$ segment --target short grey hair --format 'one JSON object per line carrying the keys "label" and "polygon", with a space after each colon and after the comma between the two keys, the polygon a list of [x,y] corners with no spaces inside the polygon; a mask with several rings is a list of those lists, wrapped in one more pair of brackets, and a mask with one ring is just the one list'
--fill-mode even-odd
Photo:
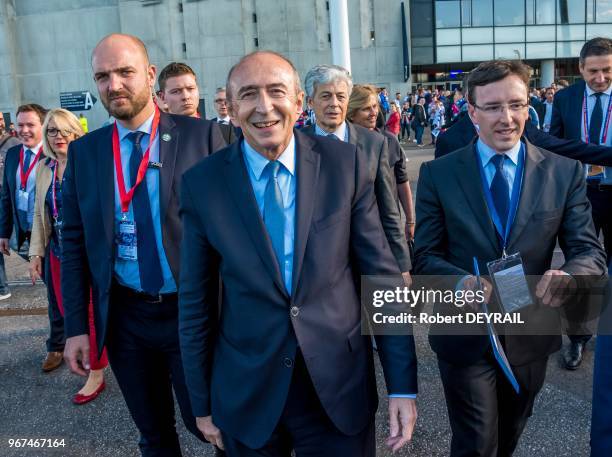
{"label": "short grey hair", "polygon": [[215,94],[217,94],[221,92],[226,92],[226,88],[227,87],[224,86],[216,88]]}
{"label": "short grey hair", "polygon": [[308,97],[313,98],[315,94],[317,86],[321,84],[327,84],[339,80],[343,81],[347,84],[348,90],[348,95],[350,96],[353,86],[351,75],[345,68],[335,65],[318,65],[309,70],[305,78],[305,90]]}

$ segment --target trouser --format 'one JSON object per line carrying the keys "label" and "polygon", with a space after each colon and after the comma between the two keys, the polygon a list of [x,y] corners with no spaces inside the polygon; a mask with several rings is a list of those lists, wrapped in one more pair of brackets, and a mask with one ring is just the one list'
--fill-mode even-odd
{"label": "trouser", "polygon": [[401,137],[402,139],[406,137],[409,139],[410,137],[410,124],[407,122],[403,122],[401,125]]}
{"label": "trouser", "polygon": [[46,342],[47,352],[63,352],[65,344],[64,323],[63,311],[61,311],[58,303],[57,296],[62,291],[58,290],[56,294],[56,287],[54,287],[50,262],[50,256],[51,252],[48,246],[42,264],[42,273],[41,277],[46,286],[47,291],[49,327],[50,331],[49,336]]}
{"label": "trouser", "polygon": [[197,428],[191,408],[184,376],[178,337],[178,299],[176,293],[163,295],[161,302],[155,302],[152,298],[113,283],[111,294],[108,328],[106,343],[110,364],[131,415],[141,435],[139,445],[142,457],[177,457],[182,455],[175,424],[173,389],[177,399],[185,427],[203,441],[203,437]]}
{"label": "trouser", "polygon": [[4,255],[0,254],[0,295],[4,295],[9,293],[8,281],[6,276],[5,265]]}
{"label": "trouser", "polygon": [[[106,351],[105,347],[99,359],[98,356],[98,350],[94,318],[92,297],[90,292],[90,297],[88,309],[90,354],[90,366],[91,370],[99,370],[105,368],[108,364]],[[63,319],[64,314],[63,301],[61,290],[61,280],[60,259],[54,255],[52,250],[49,250],[49,260],[48,264],[50,273],[50,281],[48,281],[54,294],[59,311]]]}
{"label": "trouser", "polygon": [[444,390],[452,433],[450,457],[471,456],[496,457],[510,457],[516,447],[521,434],[532,412],[534,401],[544,382],[548,357],[520,366],[511,366],[520,387],[519,395],[514,390],[490,351],[482,359],[473,364],[466,366],[457,365],[438,359],[438,363]]}
{"label": "trouser", "polygon": [[422,136],[423,136],[424,131],[424,127],[418,124],[414,126],[414,127],[417,144],[423,144]]}
{"label": "trouser", "polygon": [[278,424],[271,437],[265,445],[258,449],[250,449],[237,440],[223,433],[223,437],[226,453],[229,457],[290,457],[293,449],[296,457],[338,457],[342,456],[361,457],[374,457],[376,453],[375,446],[375,434],[374,417],[365,429],[356,435],[351,436],[345,435],[338,430],[326,414],[316,392],[300,351],[297,352],[293,376],[285,406]]}

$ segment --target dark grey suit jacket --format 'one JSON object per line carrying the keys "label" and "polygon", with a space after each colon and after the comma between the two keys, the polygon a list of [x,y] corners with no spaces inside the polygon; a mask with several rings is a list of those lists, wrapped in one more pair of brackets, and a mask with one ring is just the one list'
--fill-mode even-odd
{"label": "dark grey suit jacket", "polygon": [[[586,188],[583,170],[579,162],[559,156],[534,146],[525,140],[526,158],[519,206],[511,232],[507,253],[521,252],[526,275],[540,275],[550,268],[557,239],[566,259],[561,269],[572,275],[603,276],[606,266],[605,255],[594,232],[590,204],[586,197]],[[456,275],[461,276],[473,274],[472,258],[478,257],[481,272],[487,272],[486,263],[501,257],[501,249],[496,232],[489,215],[477,163],[475,147],[473,143],[439,159],[425,163],[421,167],[416,200],[415,272],[420,275]],[[489,346],[487,333],[475,336],[430,335],[431,346],[439,357],[452,363],[469,364],[480,358]],[[515,365],[522,365],[555,352],[561,345],[561,333],[557,335],[531,336],[518,336],[506,335],[505,343],[508,360]]]}
{"label": "dark grey suit jacket", "polygon": [[[113,124],[94,131],[71,143],[69,147],[68,161],[62,191],[64,215],[62,270],[62,289],[65,312],[65,334],[69,337],[88,333],[88,306],[91,286],[93,290],[94,313],[98,348],[103,349],[106,332],[111,282],[114,272],[115,247],[114,236],[114,167],[112,147]],[[163,245],[172,273],[178,284],[179,270],[179,247],[182,234],[182,225],[178,213],[180,185],[183,173],[200,160],[225,146],[217,125],[209,121],[183,116],[161,113],[158,136],[160,161],[163,165],[160,171],[160,209]]]}
{"label": "dark grey suit jacket", "polygon": [[[291,367],[299,346],[319,398],[330,419],[341,432],[350,435],[358,433],[373,419],[376,408],[376,388],[370,338],[361,335],[361,306],[353,276],[361,274],[398,274],[399,270],[383,233],[364,153],[352,145],[328,138],[307,136],[294,129],[296,149],[296,203],[292,290],[287,293],[273,249],[255,199],[241,147],[238,142],[207,158],[184,175],[181,210],[184,226],[179,293],[179,333],[186,381],[195,416],[211,416],[221,430],[252,448],[258,448],[268,440],[284,407],[293,371]],[[389,393],[415,393],[417,388],[414,340],[411,336],[376,336],[378,350]],[[216,284],[218,271],[224,284],[219,320],[216,300],[207,300],[208,290]]]}
{"label": "dark grey suit jacket", "polygon": [[[370,175],[375,187],[375,194],[384,231],[388,242],[402,272],[410,271],[412,267],[409,249],[407,243],[398,203],[398,197],[394,174],[389,167],[389,148],[385,136],[376,132],[372,132],[358,125],[347,121],[349,133],[349,143],[356,146],[365,152],[367,158]],[[300,130],[307,135],[316,136],[314,126],[308,126]]]}

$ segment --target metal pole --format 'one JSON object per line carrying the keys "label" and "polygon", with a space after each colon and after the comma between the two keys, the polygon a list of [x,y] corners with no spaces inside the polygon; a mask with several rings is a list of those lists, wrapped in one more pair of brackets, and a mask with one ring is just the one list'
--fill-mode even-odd
{"label": "metal pole", "polygon": [[330,0],[329,4],[330,6],[329,14],[330,18],[331,45],[332,49],[332,60],[333,64],[341,66],[351,72],[350,46],[348,20],[348,13],[347,0]]}

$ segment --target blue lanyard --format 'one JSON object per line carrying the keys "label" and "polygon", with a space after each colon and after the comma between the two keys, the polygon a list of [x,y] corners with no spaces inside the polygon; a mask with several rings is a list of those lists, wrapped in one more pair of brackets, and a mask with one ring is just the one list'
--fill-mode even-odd
{"label": "blue lanyard", "polygon": [[501,246],[504,258],[506,255],[506,249],[509,238],[511,227],[517,212],[522,183],[525,154],[525,150],[524,145],[521,145],[513,187],[508,215],[504,232],[503,230],[500,218],[496,211],[491,192],[484,171],[484,167],[476,146],[475,150],[478,161],[480,174],[484,190],[486,200],[490,216],[498,234],[502,244]]}

